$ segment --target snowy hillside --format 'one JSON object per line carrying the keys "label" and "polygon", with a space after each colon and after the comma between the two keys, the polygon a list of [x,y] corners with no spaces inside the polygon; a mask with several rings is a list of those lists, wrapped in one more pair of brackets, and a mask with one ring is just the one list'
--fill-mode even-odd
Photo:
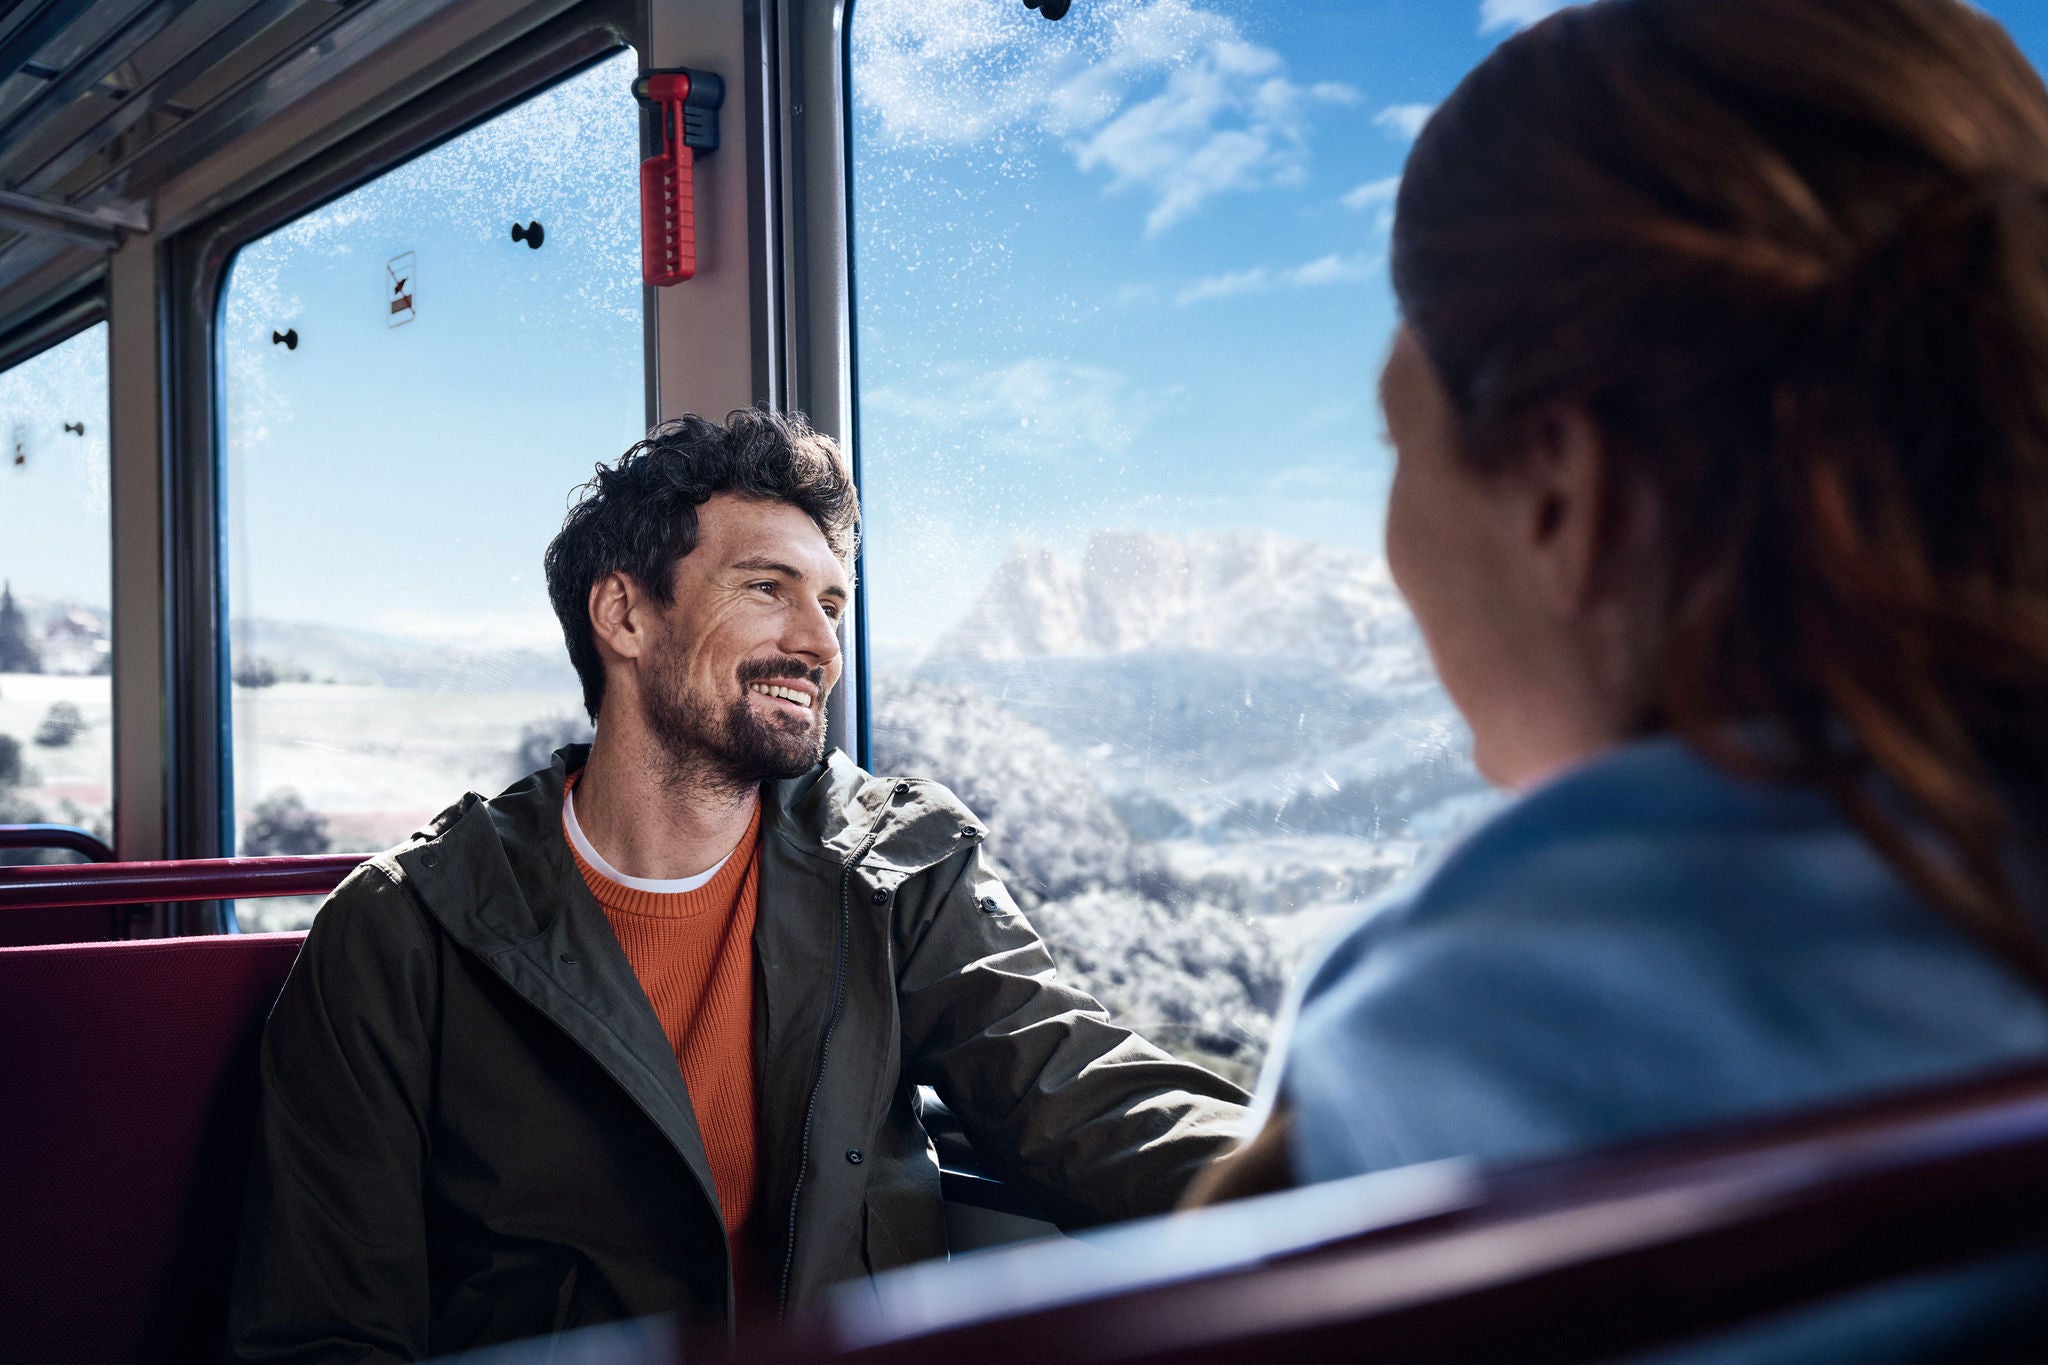
{"label": "snowy hillside", "polygon": [[236,619],[230,632],[236,663],[261,658],[292,676],[314,681],[476,694],[557,691],[575,695],[579,685],[562,646],[485,648],[301,622],[283,622],[261,619]]}
{"label": "snowy hillside", "polygon": [[960,621],[942,633],[909,676],[877,676],[872,697],[873,760],[879,770],[929,775],[951,784],[989,823],[992,854],[1068,974],[1158,1041],[1248,1080],[1262,1054],[1285,982],[1312,945],[1480,816],[1496,800],[1470,767],[1467,729],[1436,682],[1419,632],[1378,559],[1263,534],[1188,536],[1099,532],[1076,564],[1045,548],[1019,547],[1006,558]]}

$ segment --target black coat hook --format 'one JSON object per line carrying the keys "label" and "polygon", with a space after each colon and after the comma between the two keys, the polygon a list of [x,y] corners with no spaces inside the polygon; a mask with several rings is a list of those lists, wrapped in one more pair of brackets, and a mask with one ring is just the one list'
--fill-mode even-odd
{"label": "black coat hook", "polygon": [[63,424],[63,430],[68,433],[82,437],[85,433],[85,427],[82,422],[74,423],[67,422]]}
{"label": "black coat hook", "polygon": [[537,221],[530,221],[523,226],[514,222],[511,228],[510,237],[515,243],[523,241],[530,249],[537,250],[543,245],[545,238],[545,227]]}
{"label": "black coat hook", "polygon": [[282,333],[273,330],[272,339],[274,345],[281,344],[285,346],[287,350],[295,350],[299,342],[299,336],[294,327]]}

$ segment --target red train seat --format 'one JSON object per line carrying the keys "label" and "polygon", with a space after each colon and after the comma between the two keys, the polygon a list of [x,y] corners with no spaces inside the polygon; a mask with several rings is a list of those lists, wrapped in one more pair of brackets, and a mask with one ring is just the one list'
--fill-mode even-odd
{"label": "red train seat", "polygon": [[[2037,1291],[2048,1255],[2048,1066],[2039,1065],[1936,1087],[1521,1165],[1495,1167],[1452,1161],[1393,1170],[1098,1232],[1079,1244],[1038,1244],[905,1268],[868,1283],[840,1286],[787,1336],[770,1329],[739,1347],[748,1365],[936,1365],[957,1360],[996,1365],[1085,1360],[1092,1365],[1231,1365],[1249,1361],[1438,1363],[1608,1360],[1771,1322],[1774,1315],[1846,1302],[1843,1296],[2001,1257],[1997,1302],[2014,1310],[1994,1359],[2048,1360],[2048,1300]],[[1983,1352],[1953,1342],[1945,1351],[1903,1349],[1898,1358],[1985,1359]]]}
{"label": "red train seat", "polygon": [[304,939],[302,933],[187,938],[0,948],[0,1239],[0,1357],[26,1361],[129,1362],[215,1360],[221,1351],[228,1287],[256,1100],[256,1054],[263,1023]]}

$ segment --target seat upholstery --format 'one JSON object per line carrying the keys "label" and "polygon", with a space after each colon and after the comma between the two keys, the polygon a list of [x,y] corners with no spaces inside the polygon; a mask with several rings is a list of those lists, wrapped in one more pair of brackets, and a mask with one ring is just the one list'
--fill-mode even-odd
{"label": "seat upholstery", "polygon": [[0,1354],[10,1359],[121,1362],[213,1360],[220,1356],[231,1265],[256,1099],[256,1053],[264,1021],[304,939],[302,933],[187,938],[0,948],[0,1229]]}

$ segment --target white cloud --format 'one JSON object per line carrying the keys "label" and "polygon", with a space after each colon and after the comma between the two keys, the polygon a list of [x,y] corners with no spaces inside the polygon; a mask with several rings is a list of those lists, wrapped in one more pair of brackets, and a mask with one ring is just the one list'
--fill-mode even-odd
{"label": "white cloud", "polygon": [[984,372],[959,371],[932,376],[911,389],[890,385],[863,394],[863,403],[883,413],[946,432],[991,453],[1027,457],[1055,456],[1078,448],[1110,453],[1127,448],[1151,419],[1151,400],[1136,391],[1125,374],[1105,368],[1034,357]]}
{"label": "white cloud", "polygon": [[1214,275],[1201,278],[1180,290],[1175,301],[1183,305],[1264,291],[1270,284],[1270,272],[1261,265],[1244,271]]}
{"label": "white cloud", "polygon": [[1573,0],[1482,0],[1479,31],[1482,35],[1504,28],[1525,28],[1567,7]]}
{"label": "white cloud", "polygon": [[1279,284],[1299,288],[1320,288],[1335,285],[1368,282],[1379,277],[1386,259],[1378,255],[1346,255],[1333,253],[1293,267],[1278,271],[1259,265],[1240,271],[1203,277],[1184,287],[1175,296],[1176,302],[1183,306],[1233,297],[1266,292]]}
{"label": "white cloud", "polygon": [[1008,0],[865,0],[854,37],[860,106],[879,120],[881,137],[939,147],[993,144],[991,160],[1000,165],[1005,153],[1029,157],[1034,141],[1049,133],[1082,171],[1106,175],[1110,188],[1148,196],[1147,235],[1163,232],[1219,195],[1301,182],[1306,173],[1308,128],[1316,106],[1359,102],[1355,88],[1334,82],[1297,84],[1278,53],[1244,38],[1235,20],[1204,8],[1200,0],[1098,0],[1093,24],[1048,26]]}
{"label": "white cloud", "polygon": [[1375,205],[1390,203],[1396,198],[1401,182],[1401,176],[1395,175],[1362,184],[1342,196],[1339,202],[1345,207],[1359,211]]}
{"label": "white cloud", "polygon": [[1431,104],[1401,104],[1387,107],[1374,117],[1374,123],[1388,132],[1389,136],[1406,141],[1414,141],[1437,107]]}
{"label": "white cloud", "polygon": [[1367,282],[1377,277],[1384,266],[1384,257],[1360,255],[1349,256],[1333,253],[1295,268],[1287,273],[1288,281],[1298,287],[1313,288],[1339,284]]}

